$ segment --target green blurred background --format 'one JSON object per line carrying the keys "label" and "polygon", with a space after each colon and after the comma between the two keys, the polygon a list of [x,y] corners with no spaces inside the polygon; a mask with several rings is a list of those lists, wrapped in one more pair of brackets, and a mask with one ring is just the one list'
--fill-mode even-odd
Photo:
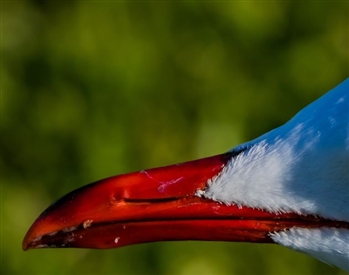
{"label": "green blurred background", "polygon": [[326,265],[307,256],[276,245],[268,245],[202,242],[174,242],[146,244],[110,250],[46,249],[22,252],[21,241],[32,222],[49,204],[64,194],[82,185],[111,175],[184,161],[224,152],[240,143],[253,138],[285,122],[300,109],[348,77],[349,61],[349,2],[233,1],[179,1],[29,1],[2,1],[1,6],[1,274],[161,274],[176,275],[199,274],[344,274],[344,272]]}

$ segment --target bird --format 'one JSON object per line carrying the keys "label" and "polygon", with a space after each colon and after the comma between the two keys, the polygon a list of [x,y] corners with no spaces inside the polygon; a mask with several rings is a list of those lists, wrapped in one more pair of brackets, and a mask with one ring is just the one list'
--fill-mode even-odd
{"label": "bird", "polygon": [[79,188],[63,196],[45,210],[34,222],[25,236],[22,245],[22,249],[75,247],[80,248],[115,248],[133,244],[161,241],[190,240],[226,241],[278,244],[309,255],[333,266],[349,271],[349,77],[341,83],[300,111],[285,124],[253,140],[237,146],[225,153],[201,159],[109,177]]}

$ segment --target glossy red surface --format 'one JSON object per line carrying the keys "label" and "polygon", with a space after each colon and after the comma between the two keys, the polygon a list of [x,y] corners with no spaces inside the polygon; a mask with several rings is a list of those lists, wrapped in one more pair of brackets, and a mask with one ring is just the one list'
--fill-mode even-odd
{"label": "glossy red surface", "polygon": [[292,213],[278,214],[266,212],[261,210],[224,204],[196,196],[196,191],[205,189],[209,179],[217,176],[231,156],[229,153],[199,160],[111,177],[83,187],[64,196],[45,210],[32,225],[23,241],[23,249],[49,247],[113,248],[138,243],[169,240],[202,240],[270,242],[269,233],[287,229],[295,226],[306,227],[333,226],[348,227],[347,223],[323,220],[315,217],[303,216]]}

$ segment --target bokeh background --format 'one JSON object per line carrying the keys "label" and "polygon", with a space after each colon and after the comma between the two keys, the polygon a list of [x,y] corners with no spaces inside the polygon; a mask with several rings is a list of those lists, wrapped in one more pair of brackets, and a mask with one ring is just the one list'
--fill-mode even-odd
{"label": "bokeh background", "polygon": [[349,61],[349,5],[347,1],[216,1],[27,1],[1,1],[1,274],[163,274],[174,275],[201,274],[205,275],[234,274],[344,274],[344,272],[326,265],[307,256],[276,245],[266,245],[205,242],[174,242],[146,244],[111,250],[47,249],[22,252],[21,241],[32,222],[50,203],[71,190],[107,176],[218,154],[284,123],[299,110],[348,77]]}

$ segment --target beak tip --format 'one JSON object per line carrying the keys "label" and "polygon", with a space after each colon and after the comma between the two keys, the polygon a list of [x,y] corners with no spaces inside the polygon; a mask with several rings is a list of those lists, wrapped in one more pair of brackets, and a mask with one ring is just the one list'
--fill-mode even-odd
{"label": "beak tip", "polygon": [[26,251],[31,248],[31,244],[30,246],[31,243],[27,241],[27,238],[25,238],[22,243],[22,250],[25,251]]}
{"label": "beak tip", "polygon": [[29,250],[30,249],[35,248],[35,246],[33,246],[33,238],[29,235],[30,231],[28,231],[24,238],[22,242],[22,250],[25,251]]}
{"label": "beak tip", "polygon": [[38,248],[40,246],[38,246],[40,242],[42,234],[38,232],[37,231],[37,220],[29,229],[26,234],[22,242],[22,250],[25,251],[29,250],[30,249]]}

